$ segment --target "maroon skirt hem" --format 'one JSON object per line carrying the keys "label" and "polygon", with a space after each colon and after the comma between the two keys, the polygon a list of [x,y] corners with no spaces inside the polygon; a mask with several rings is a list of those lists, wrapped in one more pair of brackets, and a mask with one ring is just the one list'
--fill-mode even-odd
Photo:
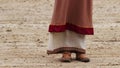
{"label": "maroon skirt hem", "polygon": [[49,25],[49,27],[48,31],[51,32],[64,32],[66,30],[70,30],[75,32],[78,33],[86,35],[94,35],[94,29],[92,27],[90,28],[81,27],[68,23],[65,25]]}

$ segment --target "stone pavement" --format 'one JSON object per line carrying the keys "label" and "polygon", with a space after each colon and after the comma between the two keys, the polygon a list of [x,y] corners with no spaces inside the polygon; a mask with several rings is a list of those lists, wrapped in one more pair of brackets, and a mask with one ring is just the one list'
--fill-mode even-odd
{"label": "stone pavement", "polygon": [[[87,36],[87,41],[86,39],[87,47],[87,53],[90,58],[91,58],[91,62],[89,63],[84,63],[77,61],[73,60],[73,62],[69,63],[63,63],[59,62],[60,57],[61,59],[61,54],[55,55],[48,55],[46,54],[46,50],[48,39],[48,34],[47,30],[49,25],[52,13],[54,0],[0,0],[0,68],[67,68],[65,67],[72,68],[120,68],[120,10],[119,5],[120,7],[120,1],[118,0],[94,0],[93,23],[94,21],[95,35],[93,36]],[[75,53],[71,56],[75,57]]]}

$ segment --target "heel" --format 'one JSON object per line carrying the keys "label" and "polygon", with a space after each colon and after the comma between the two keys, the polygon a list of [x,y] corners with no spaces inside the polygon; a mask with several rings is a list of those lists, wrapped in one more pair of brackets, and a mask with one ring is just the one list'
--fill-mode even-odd
{"label": "heel", "polygon": [[61,60],[63,62],[71,62],[72,61],[71,54],[70,52],[64,52],[62,57]]}

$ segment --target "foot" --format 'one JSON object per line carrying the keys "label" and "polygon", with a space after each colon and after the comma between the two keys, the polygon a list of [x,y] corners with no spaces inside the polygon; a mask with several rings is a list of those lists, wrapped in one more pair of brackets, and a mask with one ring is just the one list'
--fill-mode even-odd
{"label": "foot", "polygon": [[72,61],[71,54],[70,52],[64,52],[62,57],[61,60],[63,62],[71,62]]}
{"label": "foot", "polygon": [[76,60],[78,60],[84,62],[90,62],[90,59],[85,55],[87,54],[76,53]]}

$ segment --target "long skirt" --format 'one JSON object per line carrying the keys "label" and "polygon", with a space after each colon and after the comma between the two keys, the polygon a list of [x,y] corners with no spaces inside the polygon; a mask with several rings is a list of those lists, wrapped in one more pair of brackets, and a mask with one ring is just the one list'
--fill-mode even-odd
{"label": "long skirt", "polygon": [[85,35],[93,35],[94,33],[94,31],[92,21],[92,0],[55,0],[54,10],[51,23],[50,23],[48,31],[49,31],[49,38],[47,52],[48,54],[52,54],[63,53],[65,51],[75,52],[76,54],[76,52],[85,53],[86,51],[85,39]]}

